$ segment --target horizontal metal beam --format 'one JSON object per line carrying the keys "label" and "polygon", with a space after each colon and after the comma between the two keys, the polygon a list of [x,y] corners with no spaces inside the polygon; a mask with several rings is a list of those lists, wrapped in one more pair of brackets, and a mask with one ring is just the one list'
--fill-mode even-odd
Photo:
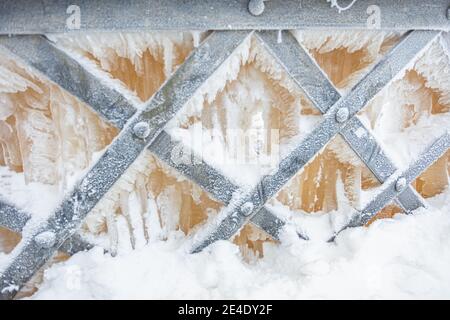
{"label": "horizontal metal beam", "polygon": [[0,34],[39,34],[84,31],[139,31],[162,30],[205,30],[270,29],[274,30],[303,29],[362,29],[378,27],[378,20],[380,29],[401,30],[421,29],[446,30],[450,29],[450,22],[447,17],[448,0],[431,0],[418,2],[414,0],[393,1],[389,0],[356,0],[352,6],[340,12],[339,8],[345,8],[352,2],[348,0],[337,0],[337,6],[332,7],[331,2],[326,0],[251,0],[253,8],[264,10],[249,10],[249,0],[187,0],[136,0],[129,2],[118,0],[56,0],[50,1],[4,0],[0,2]]}
{"label": "horizontal metal beam", "polygon": [[[347,96],[340,99],[327,111],[322,122],[288,155],[280,161],[277,171],[270,175],[264,176],[252,190],[241,190],[238,197],[211,223],[198,232],[194,238],[191,251],[195,254],[215,241],[228,239],[237,232],[255,214],[263,207],[268,200],[272,197],[322,149],[337,134],[342,131],[351,119],[383,88],[387,85],[401,72],[406,68],[408,64],[434,40],[439,33],[435,31],[414,31],[406,36],[354,87]],[[340,122],[339,117],[340,110],[344,111],[345,116]]]}
{"label": "horizontal metal beam", "polygon": [[[264,31],[255,33],[264,47],[284,68],[291,78],[300,88],[323,114],[327,112],[342,96],[306,50],[297,41],[291,33],[287,31],[283,31],[282,35],[283,41],[279,44],[277,33],[272,31]],[[384,151],[370,131],[356,116],[350,120],[348,124],[340,133],[343,138],[372,172],[377,179],[382,183],[397,170],[395,164],[389,159]],[[399,205],[407,212],[411,212],[420,207],[426,206],[425,203],[420,195],[412,188],[408,187],[398,198]]]}
{"label": "horizontal metal beam", "polygon": [[[17,208],[5,200],[0,198],[0,227],[4,227],[12,231],[17,233],[21,233],[23,229],[27,222],[31,219],[31,215]],[[78,234],[74,234],[73,236],[66,240],[62,246],[58,249],[61,251],[72,255],[77,252],[86,250],[90,249],[94,246],[83,239]]]}

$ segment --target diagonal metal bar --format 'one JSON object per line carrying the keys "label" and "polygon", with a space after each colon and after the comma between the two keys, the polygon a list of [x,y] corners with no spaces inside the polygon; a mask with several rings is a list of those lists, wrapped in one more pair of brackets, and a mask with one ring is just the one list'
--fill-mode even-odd
{"label": "diagonal metal bar", "polygon": [[374,216],[394,199],[402,194],[405,186],[411,183],[422,173],[449,150],[450,146],[450,133],[446,132],[432,143],[418,158],[410,167],[403,172],[397,172],[388,179],[380,188],[380,190],[374,198],[351,220],[349,224],[338,232],[337,232],[335,236],[342,231],[350,227],[355,227],[367,224]]}
{"label": "diagonal metal bar", "polygon": [[[424,50],[427,46],[440,33],[433,31],[416,31],[409,34],[384,57],[352,90],[345,98],[341,98],[330,108],[324,116],[324,120],[291,153],[280,162],[278,170],[274,174],[263,177],[251,191],[242,190],[242,195],[234,201],[211,223],[197,233],[193,240],[192,252],[198,252],[210,244],[221,239],[228,239],[234,234],[254,215],[262,208],[269,198],[273,196],[300,170],[337,134],[344,129],[349,122],[380,90],[391,82],[420,52]],[[347,116],[342,120],[341,115]]]}
{"label": "diagonal metal bar", "polygon": [[[330,107],[340,99],[341,95],[315,61],[303,47],[297,41],[289,31],[284,31],[282,35],[283,39],[282,43],[279,44],[277,32],[263,31],[256,34],[263,45],[284,68],[294,81],[305,93],[309,98],[322,113],[326,113]],[[356,115],[340,133],[340,134],[381,183],[382,183],[397,170],[396,166],[387,156],[383,149],[378,143],[376,139]],[[418,208],[425,206],[423,199],[414,189],[409,186],[398,198],[399,205],[407,212],[413,211]]]}
{"label": "diagonal metal bar", "polygon": [[[395,165],[387,156],[380,145],[378,144],[376,139],[356,116],[344,129],[341,133],[344,139],[372,172],[379,182],[384,183],[390,176],[394,174],[397,169]],[[403,193],[402,192],[396,200],[400,207],[404,209],[406,213],[410,213],[415,210],[421,207],[426,207],[425,201],[419,193],[409,185],[406,189]]]}
{"label": "diagonal metal bar", "polygon": [[18,209],[7,201],[0,198],[0,226],[4,227],[14,232],[19,233],[21,232],[23,228],[30,219],[30,215],[23,211]]}
{"label": "diagonal metal bar", "polygon": [[[223,175],[214,168],[200,159],[183,163],[174,162],[174,158],[171,153],[181,143],[173,141],[169,134],[163,131],[149,148],[157,157],[197,184],[203,189],[212,195],[216,199],[227,205],[232,200],[232,196],[239,188]],[[276,240],[279,240],[279,234],[285,222],[272,213],[268,208],[264,207],[260,210],[258,215],[253,216],[249,221],[267,233]],[[189,150],[187,146],[182,146],[186,154],[195,156],[192,150]]]}
{"label": "diagonal metal bar", "polygon": [[[59,49],[42,36],[21,36],[12,38],[0,37],[0,43],[12,54],[34,68],[48,79],[56,83],[77,97],[108,122],[121,129],[123,124],[129,119],[136,110],[130,103],[126,103],[126,98],[116,91],[111,90],[108,85],[99,81],[94,81],[95,77],[69,55]],[[175,163],[171,157],[174,148],[177,144],[171,140],[170,136],[163,131],[148,149],[170,166],[197,183],[202,188],[216,199],[227,205],[232,195],[238,188],[219,172],[203,161],[185,164]],[[251,220],[255,225],[264,230],[274,238],[278,240],[278,235],[284,223],[265,207],[262,211],[262,218],[255,217]],[[80,82],[79,79],[92,79],[85,84],[84,90],[79,90],[78,86],[73,87],[73,83]],[[117,105],[112,101],[117,101],[123,112],[114,112]],[[194,154],[184,146],[182,148],[189,154]],[[39,58],[34,54],[38,47]],[[91,97],[93,92],[97,95],[95,99]],[[52,57],[44,61],[43,57]],[[103,107],[109,104],[108,108]]]}
{"label": "diagonal metal bar", "polygon": [[70,93],[77,97],[83,97],[82,101],[90,105],[96,106],[96,112],[103,118],[118,128],[122,128],[131,116],[136,112],[136,108],[121,94],[104,83],[87,71],[75,60],[62,51],[56,49],[44,36],[16,36],[12,37],[4,36],[0,36],[0,45],[2,46],[46,77]]}
{"label": "diagonal metal bar", "polygon": [[0,275],[0,298],[12,298],[20,287],[26,282],[79,227],[84,218],[136,159],[142,151],[152,143],[162,131],[167,122],[180,110],[193,95],[232,53],[251,33],[246,31],[236,31],[232,32],[214,32],[187,59],[144,107],[135,114],[97,162],[79,182],[73,191],[69,193],[53,214],[43,223],[24,236],[21,242],[11,253],[12,259]]}
{"label": "diagonal metal bar", "polygon": [[[4,199],[0,198],[0,226],[4,227],[12,231],[17,233],[21,233],[27,222],[31,219],[31,215],[24,211],[17,208]],[[63,245],[59,249],[62,251],[71,255],[77,252],[86,250],[91,249],[93,245],[85,241],[82,237],[77,234],[75,234],[65,241]]]}

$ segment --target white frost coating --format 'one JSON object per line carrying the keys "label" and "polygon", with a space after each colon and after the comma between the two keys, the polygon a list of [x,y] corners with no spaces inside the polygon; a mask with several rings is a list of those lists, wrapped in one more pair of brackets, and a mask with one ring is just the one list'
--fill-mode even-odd
{"label": "white frost coating", "polygon": [[31,81],[20,75],[16,72],[14,72],[6,68],[2,65],[0,65],[0,93],[14,93],[27,90],[28,87],[30,87],[41,94],[42,92],[39,87],[38,87]]}
{"label": "white frost coating", "polygon": [[[265,244],[265,257],[258,261],[248,264],[243,261],[236,246],[226,241],[220,241],[199,254],[188,255],[180,248],[185,238],[179,233],[172,233],[167,242],[153,241],[144,248],[112,258],[99,249],[77,254],[67,261],[53,266],[45,272],[44,282],[32,299],[92,298],[103,299],[137,298],[154,299],[227,299],[299,299],[303,298],[376,299],[446,298],[450,295],[448,266],[450,262],[450,236],[448,231],[450,227],[450,191],[431,199],[431,205],[442,209],[422,210],[414,215],[398,215],[391,219],[377,221],[368,228],[358,228],[346,230],[337,239],[337,243],[329,244],[324,241],[332,232],[330,215],[303,215],[300,219],[311,236],[311,241],[300,240],[290,227],[285,235],[281,245]],[[77,284],[68,290],[67,282]],[[336,212],[336,216],[344,212]]]}
{"label": "white frost coating", "polygon": [[47,35],[48,38],[63,47],[68,48],[81,54],[84,52],[90,52],[99,60],[102,67],[106,70],[111,70],[114,66],[115,59],[113,54],[129,59],[134,66],[137,73],[142,75],[143,69],[142,60],[141,60],[143,53],[149,49],[154,56],[162,55],[169,58],[169,64],[173,54],[167,54],[173,50],[173,46],[185,46],[188,42],[196,46],[203,35],[198,32],[157,32],[135,33],[130,32],[128,33],[105,33],[75,34]]}
{"label": "white frost coating", "polygon": [[389,32],[374,30],[355,31],[349,30],[318,31],[302,30],[293,30],[292,33],[299,43],[309,50],[314,51],[321,55],[330,53],[337,49],[344,49],[349,53],[355,53],[361,50],[364,54],[359,62],[360,67],[351,73],[348,77],[343,79],[340,83],[335,84],[342,93],[346,93],[381,59],[384,54],[403,34],[399,32]]}
{"label": "white frost coating", "polygon": [[[174,298],[174,294],[181,297],[204,298],[263,297],[271,298],[332,297],[423,297],[427,295],[445,296],[449,294],[448,266],[450,262],[449,243],[449,192],[433,199],[433,203],[442,208],[442,212],[432,210],[416,217],[399,217],[374,223],[369,230],[358,228],[341,233],[336,246],[322,242],[348,222],[348,214],[372,197],[371,192],[362,192],[349,202],[339,171],[336,186],[337,209],[329,214],[309,215],[302,211],[296,213],[272,199],[271,209],[280,215],[284,214],[294,226],[313,240],[307,243],[297,239],[291,226],[280,247],[265,244],[265,259],[249,265],[244,264],[235,246],[221,241],[197,256],[188,256],[180,248],[184,237],[172,232],[180,224],[181,194],[173,183],[155,197],[142,185],[139,180],[147,177],[158,165],[147,151],[127,171],[88,217],[83,229],[97,235],[91,239],[107,248],[101,227],[108,220],[110,248],[117,247],[118,257],[112,260],[99,250],[78,254],[66,263],[55,266],[49,270],[42,288],[35,297],[115,297]],[[448,105],[448,58],[438,45],[433,45],[411,68],[425,78],[426,87],[417,78],[397,80],[379,96],[375,107],[362,116],[364,123],[384,141],[393,154],[408,161],[439,133],[440,128],[446,130],[450,121],[447,113],[437,115],[426,113],[416,118],[405,128],[401,128],[405,115],[399,105],[430,106],[430,94],[424,93],[428,87],[440,92],[439,102]],[[250,111],[245,126],[258,130],[265,128],[271,93],[262,85],[261,74],[286,90],[299,105],[302,96],[289,78],[253,40],[250,45],[241,47],[237,54],[196,96],[189,111],[178,117],[176,125],[185,125],[189,116],[200,116],[208,104],[212,104],[234,82],[235,93],[241,100],[236,105],[243,109],[263,101],[264,108]],[[16,180],[22,175],[0,170],[0,193],[15,203],[31,199],[35,210],[26,202],[23,208],[43,214],[52,213],[48,200],[41,194],[58,195],[56,191],[37,185],[35,191],[29,192],[36,184],[25,186]],[[243,185],[250,185],[266,171],[233,166],[226,168],[218,166],[220,170]],[[305,131],[311,130],[322,117],[315,115],[303,115],[297,119],[302,132],[285,139],[281,153],[301,141]],[[330,145],[340,161],[359,167],[364,167],[345,142],[338,138]],[[207,142],[202,145],[213,154],[206,161],[215,165],[214,152],[226,151],[227,136],[218,131],[207,137]],[[334,41],[328,39],[319,47],[324,53],[333,51],[332,47],[347,46],[354,52],[363,48],[353,35],[346,38],[338,35]],[[225,96],[223,104],[229,123],[240,123],[242,119],[230,99],[231,94]],[[80,289],[66,290],[67,276],[72,267],[81,268]],[[174,44],[166,39],[164,47],[165,75],[173,68]],[[384,41],[376,35],[366,46],[372,48],[374,61],[380,57]],[[202,125],[196,122],[187,129],[173,128],[171,133],[179,140],[186,142],[188,133]],[[13,84],[17,91],[32,86],[19,77],[14,79]],[[202,202],[200,189],[192,188],[192,198],[195,203]],[[176,183],[185,180],[172,169],[164,168],[164,173],[171,173]],[[243,77],[240,73],[245,63],[252,63],[256,66]],[[242,194],[234,194],[230,207],[242,200]],[[11,110],[3,107],[0,111],[0,118],[9,116]],[[212,126],[217,128],[221,125],[216,113],[212,118]],[[257,139],[256,148],[251,151],[260,153],[259,142],[264,144],[264,139]],[[0,96],[0,103],[11,105],[6,96]],[[146,246],[145,230],[148,229],[150,244]],[[356,130],[356,136],[365,136],[364,130]],[[199,39],[193,34],[193,46],[198,45]],[[33,202],[37,194],[45,203]],[[118,50],[123,56],[128,54],[124,47]],[[126,270],[126,277],[117,276],[122,270]],[[419,280],[419,284],[411,282],[409,276]],[[40,103],[31,101],[33,107],[39,108]],[[11,183],[18,189],[17,193],[12,192]],[[226,216],[226,208],[219,215]],[[92,69],[98,69],[92,61]],[[129,253],[133,246],[137,251]],[[4,257],[0,254],[0,266]],[[158,241],[166,238],[168,243]]]}
{"label": "white frost coating", "polygon": [[10,51],[0,46],[0,56],[1,66],[3,71],[0,74],[0,81],[4,86],[0,86],[0,92],[8,92],[10,93],[24,91],[27,85],[41,94],[40,86],[36,86],[33,81],[39,78],[38,73],[30,66],[20,60],[16,59],[14,55]]}
{"label": "white frost coating", "polygon": [[141,100],[137,96],[135,92],[131,92],[121,81],[112,77],[111,74],[103,70],[96,65],[96,63],[84,56],[80,53],[73,49],[64,47],[65,46],[57,44],[59,49],[63,51],[76,61],[86,70],[100,80],[105,84],[118,92],[126,98],[130,102],[136,107],[142,106],[143,104]]}
{"label": "white frost coating", "polygon": [[200,87],[193,96],[186,104],[184,108],[167,124],[166,128],[173,128],[185,122],[188,116],[199,116],[203,108],[204,103],[209,103],[213,102],[218,93],[223,90],[227,83],[236,79],[242,65],[249,60],[251,40],[248,38],[242,42],[232,55],[230,55],[210,77],[207,82]]}
{"label": "white frost coating", "polygon": [[338,48],[346,48],[348,52],[352,53],[362,49],[366,49],[370,57],[377,57],[383,43],[388,40],[399,37],[402,34],[398,32],[372,31],[365,30],[363,31],[340,30],[326,31],[305,31],[295,30],[291,33],[297,38],[297,40],[310,50],[316,49],[321,54],[330,52]]}
{"label": "white frost coating", "polygon": [[440,37],[439,41],[434,42],[432,46],[426,51],[421,58],[417,60],[414,69],[426,79],[426,86],[435,90],[438,90],[441,94],[438,102],[441,104],[450,106],[450,52],[447,41],[442,37]]}
{"label": "white frost coating", "polygon": [[18,173],[10,171],[7,167],[0,166],[0,196],[27,212],[40,217],[47,217],[54,210],[61,199],[59,192],[58,187],[35,182],[27,184],[26,185],[23,173]]}
{"label": "white frost coating", "polygon": [[[434,41],[408,69],[405,73],[380,92],[361,113],[361,119],[373,132],[389,157],[393,160],[397,166],[404,169],[408,167],[424,149],[428,145],[448,129],[450,121],[450,78],[449,55],[445,51],[442,41]],[[435,110],[437,103],[442,105],[443,110]]]}
{"label": "white frost coating", "polygon": [[[279,159],[289,153],[307,133],[311,132],[322,117],[315,114],[312,105],[282,67],[278,65],[254,37],[243,43],[231,57],[217,71],[188,103],[185,109],[169,122],[166,128],[173,138],[189,146],[209,164],[241,186],[255,185],[262,176],[275,170]],[[289,128],[285,132],[271,131],[270,116],[273,109],[285,112],[280,120]],[[241,133],[247,133],[255,144],[246,151],[245,141],[236,142],[238,133],[235,129],[242,129]],[[191,119],[201,119],[206,108],[212,115],[211,125],[200,121],[191,123]],[[270,152],[267,148],[266,133],[274,143]],[[300,115],[303,109],[313,110],[311,114]],[[259,132],[259,143],[251,137]],[[246,159],[245,152],[255,159],[255,161]],[[275,88],[268,86],[268,82],[277,84]]]}

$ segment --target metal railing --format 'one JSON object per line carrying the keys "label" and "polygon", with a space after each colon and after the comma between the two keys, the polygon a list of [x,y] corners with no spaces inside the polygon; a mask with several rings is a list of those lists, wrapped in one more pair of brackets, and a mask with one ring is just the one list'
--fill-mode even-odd
{"label": "metal railing", "polygon": [[[338,134],[342,137],[382,184],[372,201],[352,218],[347,227],[363,225],[394,199],[406,213],[426,205],[425,201],[409,184],[450,148],[450,136],[448,132],[440,137],[404,172],[400,172],[356,114],[366,106],[369,101],[403,71],[440,35],[441,31],[409,31],[346,96],[341,96],[308,53],[287,30],[282,32],[283,42],[278,42],[279,31],[213,31],[149,100],[140,106],[135,105],[114,89],[103,83],[70,56],[55,46],[42,35],[30,35],[0,36],[0,46],[45,77],[90,106],[98,115],[121,131],[101,157],[63,200],[47,220],[24,233],[21,241],[9,256],[8,262],[0,274],[0,298],[12,298],[20,289],[52,256],[58,249],[71,253],[91,247],[76,234],[86,216],[142,152],[146,149],[190,179],[226,206],[216,218],[197,232],[192,239],[191,253],[198,252],[218,239],[229,239],[247,223],[253,223],[277,240],[285,222],[264,205]],[[203,160],[192,164],[173,162],[171,152],[180,145],[163,128],[214,73],[248,37],[255,37],[280,65],[323,115],[321,123],[286,156],[281,160],[276,172],[265,176],[250,191],[237,185]],[[20,233],[31,216],[5,201],[0,201],[0,225]],[[236,29],[245,20],[234,19]],[[0,15],[16,14],[12,9]],[[9,30],[0,21],[0,30]],[[355,134],[363,129],[366,134]],[[28,32],[25,24],[23,32]]]}

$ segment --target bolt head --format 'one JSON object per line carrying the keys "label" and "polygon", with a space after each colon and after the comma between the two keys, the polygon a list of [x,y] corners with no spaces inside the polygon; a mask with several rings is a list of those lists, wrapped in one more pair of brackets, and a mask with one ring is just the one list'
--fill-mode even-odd
{"label": "bolt head", "polygon": [[265,8],[264,1],[265,0],[250,0],[248,5],[248,9],[251,14],[255,16],[258,16],[262,14]]}
{"label": "bolt head", "polygon": [[253,203],[249,202],[247,202],[243,204],[240,211],[241,211],[242,215],[247,216],[251,215],[252,212],[254,207]]}
{"label": "bolt head", "polygon": [[56,236],[54,232],[50,231],[44,231],[36,236],[34,240],[40,247],[45,248],[49,248],[53,247],[56,242]]}
{"label": "bolt head", "polygon": [[405,178],[403,177],[400,178],[396,181],[395,188],[397,192],[401,192],[402,191],[406,188],[407,182]]}
{"label": "bolt head", "polygon": [[149,125],[145,122],[139,122],[135,124],[133,128],[133,132],[135,135],[136,136],[141,139],[144,139],[148,137],[150,133],[150,129]]}
{"label": "bolt head", "polygon": [[350,113],[348,109],[349,108],[340,108],[336,113],[335,118],[336,116],[336,120],[338,123],[342,123],[348,120]]}

